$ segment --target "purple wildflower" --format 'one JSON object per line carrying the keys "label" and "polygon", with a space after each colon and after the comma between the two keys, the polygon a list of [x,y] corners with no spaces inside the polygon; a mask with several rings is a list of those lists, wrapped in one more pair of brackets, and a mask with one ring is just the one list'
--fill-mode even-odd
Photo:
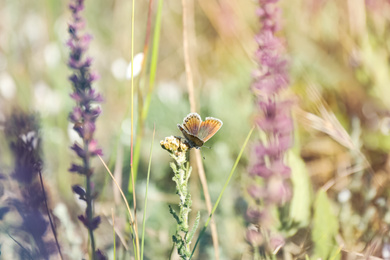
{"label": "purple wildflower", "polygon": [[83,201],[87,200],[85,198],[86,192],[84,188],[79,185],[73,185],[72,188],[73,192],[78,195],[79,195],[79,199],[81,200],[85,200]]}
{"label": "purple wildflower", "polygon": [[93,170],[90,165],[90,160],[97,155],[102,155],[102,150],[98,147],[98,143],[94,138],[94,134],[96,130],[96,121],[101,112],[100,108],[94,105],[103,101],[102,96],[92,88],[92,83],[100,77],[97,74],[91,71],[92,58],[86,57],[86,52],[93,37],[88,34],[83,34],[80,32],[85,26],[85,21],[80,12],[84,9],[84,0],[73,0],[69,7],[72,13],[72,21],[69,25],[68,30],[71,38],[67,41],[67,45],[70,49],[70,53],[68,62],[68,66],[73,70],[73,74],[69,78],[73,88],[73,93],[69,96],[77,103],[69,117],[69,121],[74,124],[73,128],[83,140],[82,144],[75,143],[70,147],[77,155],[82,160],[82,164],[72,164],[69,171],[78,173],[86,177],[86,190],[77,184],[72,187],[74,193],[79,194],[79,199],[85,201],[87,205],[86,213],[78,217],[83,224],[88,229],[91,243],[91,252],[93,252],[92,259],[101,259],[102,253],[95,248],[95,241],[93,231],[100,225],[100,216],[93,217],[93,200],[97,191],[93,191],[94,186],[91,180]]}
{"label": "purple wildflower", "polygon": [[[253,74],[253,82],[251,89],[255,96],[256,111],[255,124],[265,135],[265,140],[253,144],[253,157],[249,172],[252,179],[263,178],[261,187],[257,181],[253,181],[246,191],[254,199],[247,210],[247,220],[253,224],[262,226],[262,230],[248,230],[247,237],[248,242],[254,246],[264,246],[265,250],[273,249],[283,244],[283,237],[270,231],[273,221],[269,212],[272,207],[281,206],[291,199],[292,193],[289,180],[290,174],[290,169],[284,162],[285,152],[292,146],[292,138],[293,122],[290,114],[291,102],[282,99],[280,93],[289,86],[289,79],[287,71],[287,61],[283,56],[283,42],[274,34],[280,29],[279,18],[282,11],[275,5],[279,0],[259,0],[260,7],[256,12],[262,25],[260,32],[255,38],[258,48],[254,55],[259,67]],[[266,246],[266,240],[260,238],[264,236],[258,233],[263,231],[271,234],[271,239]]]}
{"label": "purple wildflower", "polygon": [[[6,120],[5,129],[5,135],[10,147],[14,161],[14,169],[10,177],[17,185],[6,185],[10,187],[18,187],[18,189],[12,191],[15,195],[7,200],[6,206],[0,209],[0,220],[6,214],[11,211],[18,214],[21,219],[21,223],[19,227],[15,227],[15,235],[19,236],[18,240],[23,241],[24,245],[33,242],[34,246],[28,246],[31,250],[20,251],[20,257],[23,254],[28,254],[30,258],[39,259],[49,259],[52,254],[60,253],[59,244],[46,236],[49,228],[49,221],[47,201],[44,185],[41,174],[43,164],[41,158],[41,142],[37,116],[23,112],[15,112]],[[18,234],[26,234],[29,236],[20,235]],[[5,177],[0,179],[4,181]]]}
{"label": "purple wildflower", "polygon": [[255,247],[259,246],[263,244],[264,240],[263,236],[259,230],[255,228],[248,228],[246,235],[246,238],[249,243],[254,247]]}

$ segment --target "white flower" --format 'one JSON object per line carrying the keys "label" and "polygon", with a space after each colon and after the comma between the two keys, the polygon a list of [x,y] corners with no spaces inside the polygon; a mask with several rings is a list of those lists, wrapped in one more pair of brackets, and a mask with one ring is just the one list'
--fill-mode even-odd
{"label": "white flower", "polygon": [[[133,77],[136,77],[141,71],[143,61],[144,57],[144,55],[143,53],[139,53],[135,55],[133,59],[134,64],[133,71]],[[130,62],[127,68],[126,77],[127,79],[131,79],[132,77],[132,66],[131,62]]]}
{"label": "white flower", "polygon": [[15,96],[16,92],[16,85],[13,79],[8,73],[4,72],[0,74],[0,93],[5,99],[9,100],[13,98]]}
{"label": "white flower", "polygon": [[119,80],[124,80],[126,76],[127,66],[127,62],[126,60],[122,58],[117,58],[119,59],[114,60],[111,65],[111,71],[114,77]]}

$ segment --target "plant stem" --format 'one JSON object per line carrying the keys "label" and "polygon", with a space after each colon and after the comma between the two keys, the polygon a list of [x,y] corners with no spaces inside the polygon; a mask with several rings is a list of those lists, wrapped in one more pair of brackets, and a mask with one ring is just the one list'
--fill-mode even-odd
{"label": "plant stem", "polygon": [[[91,176],[89,172],[87,172],[86,177],[86,202],[87,206],[86,213],[88,221],[88,229],[91,242],[92,260],[95,260],[95,251],[96,249],[94,236],[93,231],[93,227],[91,226],[93,219],[92,199],[91,182]],[[89,152],[88,150],[89,142],[85,140],[84,149],[86,155],[83,161],[84,163],[84,169],[90,170],[89,159]]]}
{"label": "plant stem", "polygon": [[178,252],[182,259],[188,260],[191,254],[190,245],[191,241],[187,241],[187,237],[189,230],[188,217],[191,210],[191,203],[192,205],[191,197],[188,191],[188,181],[191,174],[191,168],[189,167],[187,162],[180,163],[179,161],[176,161],[176,166],[171,165],[175,173],[173,179],[176,184],[176,192],[179,196],[180,200],[179,207],[179,215],[177,216],[172,209],[171,212],[177,221],[176,233],[173,237],[173,240],[176,245]]}
{"label": "plant stem", "polygon": [[42,188],[42,192],[46,209],[51,227],[58,251],[59,255],[61,260],[63,260],[63,258],[61,250],[56,233],[55,227],[52,220],[51,215],[47,201],[46,193],[45,190],[41,171],[39,171],[38,174],[39,174],[40,182]]}
{"label": "plant stem", "polygon": [[101,156],[98,155],[99,158],[102,163],[113,180],[119,191],[127,208],[130,218],[130,223],[129,228],[130,226],[130,231],[132,239],[133,246],[135,254],[136,256],[137,249],[135,240],[138,240],[138,234],[136,229],[135,228],[135,224],[134,219],[132,215],[131,210],[125,195],[119,184],[116,180],[106,164],[105,163],[101,157]]}
{"label": "plant stem", "polygon": [[116,237],[115,226],[115,222],[114,211],[112,207],[111,209],[112,214],[112,218],[113,234],[113,252],[114,260],[116,260]]}
{"label": "plant stem", "polygon": [[186,260],[190,259],[191,255],[190,245],[194,234],[199,224],[200,214],[198,213],[193,226],[191,230],[189,230],[188,217],[191,210],[191,196],[188,191],[188,183],[192,170],[188,163],[186,154],[189,148],[187,144],[182,142],[181,138],[172,136],[164,138],[166,139],[160,142],[161,147],[169,152],[171,157],[174,159],[175,163],[172,162],[170,165],[174,173],[174,177],[172,179],[176,184],[176,194],[178,194],[180,199],[179,208],[179,215],[170,205],[169,208],[170,212],[176,221],[177,223],[176,233],[172,237],[174,245],[176,246],[181,259]]}
{"label": "plant stem", "polygon": [[142,228],[142,233],[141,252],[141,260],[143,260],[144,248],[145,231],[146,219],[147,201],[148,189],[150,177],[151,164],[152,160],[153,145],[154,141],[155,133],[155,128],[154,128],[151,146],[150,150],[149,165],[148,164],[147,181],[146,186],[145,197],[144,210]]}

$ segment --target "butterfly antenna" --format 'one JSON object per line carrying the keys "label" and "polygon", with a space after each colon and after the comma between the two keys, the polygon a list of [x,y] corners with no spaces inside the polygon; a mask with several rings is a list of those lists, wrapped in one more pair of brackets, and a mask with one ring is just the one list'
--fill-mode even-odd
{"label": "butterfly antenna", "polygon": [[206,159],[205,156],[204,157],[202,153],[202,158],[205,160]]}
{"label": "butterfly antenna", "polygon": [[205,148],[211,149],[211,147],[203,146]]}

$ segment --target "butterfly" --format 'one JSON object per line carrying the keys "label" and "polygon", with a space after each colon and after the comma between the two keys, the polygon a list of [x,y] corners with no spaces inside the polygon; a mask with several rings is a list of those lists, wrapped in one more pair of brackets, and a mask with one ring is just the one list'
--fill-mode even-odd
{"label": "butterfly", "polygon": [[208,117],[202,122],[200,115],[196,113],[189,113],[184,119],[182,125],[179,124],[177,125],[179,129],[183,134],[187,144],[188,144],[190,149],[194,147],[198,149],[218,131],[222,127],[223,123],[221,120],[212,117]]}

